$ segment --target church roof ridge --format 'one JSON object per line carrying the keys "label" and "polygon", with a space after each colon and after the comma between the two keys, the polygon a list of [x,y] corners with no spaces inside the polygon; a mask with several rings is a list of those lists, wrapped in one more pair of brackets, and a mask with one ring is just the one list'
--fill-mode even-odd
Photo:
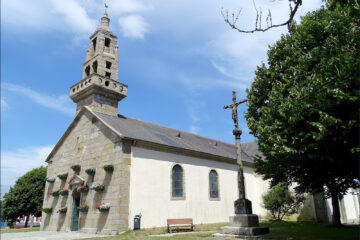
{"label": "church roof ridge", "polygon": [[[119,116],[129,118],[135,120],[149,124],[155,125],[156,126],[165,128],[180,132],[181,133],[191,134],[192,135],[203,138],[215,143],[215,142],[219,143],[226,144],[233,146],[235,146],[235,144],[230,143],[213,138],[208,137],[197,134],[182,130],[171,127],[166,126],[156,123],[152,123],[154,122],[147,121],[132,117],[120,114],[117,115]],[[244,144],[243,142],[242,144]]]}
{"label": "church roof ridge", "polygon": [[[93,114],[107,125],[121,137],[131,139],[157,144],[163,145],[186,150],[199,152],[229,159],[236,160],[236,145],[203,136],[176,129],[130,117],[122,115],[115,116],[100,112],[92,111]],[[244,162],[253,163],[251,155],[242,150],[242,158]],[[181,133],[181,137],[176,137],[179,132]]]}
{"label": "church roof ridge", "polygon": [[[175,153],[179,151],[175,149],[181,150],[180,152],[186,155],[197,156],[223,161],[231,163],[236,163],[236,149],[235,145],[214,139],[191,133],[138,119],[121,115],[116,116],[94,111],[85,105],[80,111],[47,157],[45,161],[49,162],[51,158],[74,127],[85,112],[88,112],[102,122],[107,127],[121,138],[136,140],[153,145],[153,144],[167,148],[174,149]],[[257,142],[242,143],[242,159],[246,165],[252,166],[253,162],[253,156],[258,155],[263,156],[258,150]],[[181,137],[177,137],[175,133],[178,133],[181,132]],[[211,144],[216,142],[218,144]]]}

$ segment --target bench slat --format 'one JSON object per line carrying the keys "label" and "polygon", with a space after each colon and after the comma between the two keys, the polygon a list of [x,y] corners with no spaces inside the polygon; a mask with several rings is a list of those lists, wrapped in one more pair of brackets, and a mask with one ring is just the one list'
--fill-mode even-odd
{"label": "bench slat", "polygon": [[171,224],[193,224],[193,222],[192,218],[186,218],[182,219],[167,219],[167,223],[168,225]]}
{"label": "bench slat", "polygon": [[172,233],[172,227],[190,227],[192,232],[194,227],[192,218],[185,218],[183,219],[167,219],[168,232],[171,233]]}

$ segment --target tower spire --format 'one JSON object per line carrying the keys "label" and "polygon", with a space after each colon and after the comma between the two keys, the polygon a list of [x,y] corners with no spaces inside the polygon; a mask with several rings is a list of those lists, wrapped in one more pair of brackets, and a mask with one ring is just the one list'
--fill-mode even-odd
{"label": "tower spire", "polygon": [[107,13],[107,5],[105,1],[105,10],[104,14],[101,18],[101,24],[90,37],[90,44],[83,67],[83,79],[79,82],[71,87],[70,96],[73,101],[77,104],[77,111],[78,113],[83,106],[89,106],[92,110],[116,116],[118,111],[118,102],[127,96],[127,85],[118,82],[118,53],[117,38],[111,30],[109,26],[110,20]]}
{"label": "tower spire", "polygon": [[107,14],[107,9],[108,7],[107,0],[104,0],[104,4],[105,10],[104,14]]}

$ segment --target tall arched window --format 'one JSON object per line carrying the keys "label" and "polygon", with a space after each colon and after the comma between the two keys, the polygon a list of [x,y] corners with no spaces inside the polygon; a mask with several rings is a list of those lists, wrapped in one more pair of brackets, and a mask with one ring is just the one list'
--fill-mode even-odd
{"label": "tall arched window", "polygon": [[172,169],[172,197],[175,198],[180,198],[184,197],[183,184],[183,170],[180,165],[175,165]]}
{"label": "tall arched window", "polygon": [[218,180],[218,175],[216,171],[215,170],[211,170],[209,174],[209,183],[210,199],[218,199],[219,197]]}

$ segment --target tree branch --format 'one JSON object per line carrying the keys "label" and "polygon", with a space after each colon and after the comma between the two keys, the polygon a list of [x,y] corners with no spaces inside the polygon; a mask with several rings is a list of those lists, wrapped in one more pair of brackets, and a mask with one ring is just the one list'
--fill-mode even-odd
{"label": "tree branch", "polygon": [[224,11],[222,8],[221,13],[225,22],[232,28],[238,31],[238,32],[245,33],[264,32],[272,28],[274,28],[287,25],[289,26],[291,22],[292,22],[299,7],[302,3],[302,0],[287,0],[289,1],[289,5],[290,11],[288,20],[282,23],[277,24],[273,24],[272,19],[271,11],[269,10],[268,9],[268,14],[266,18],[267,27],[266,28],[262,28],[261,23],[262,25],[262,11],[260,7],[260,13],[256,7],[255,2],[254,0],[253,1],[253,3],[256,13],[255,28],[251,30],[244,30],[238,27],[237,25],[237,21],[238,19],[242,9],[240,9],[236,16],[236,18],[234,13],[232,13],[232,18],[231,20],[229,19],[228,10]]}

